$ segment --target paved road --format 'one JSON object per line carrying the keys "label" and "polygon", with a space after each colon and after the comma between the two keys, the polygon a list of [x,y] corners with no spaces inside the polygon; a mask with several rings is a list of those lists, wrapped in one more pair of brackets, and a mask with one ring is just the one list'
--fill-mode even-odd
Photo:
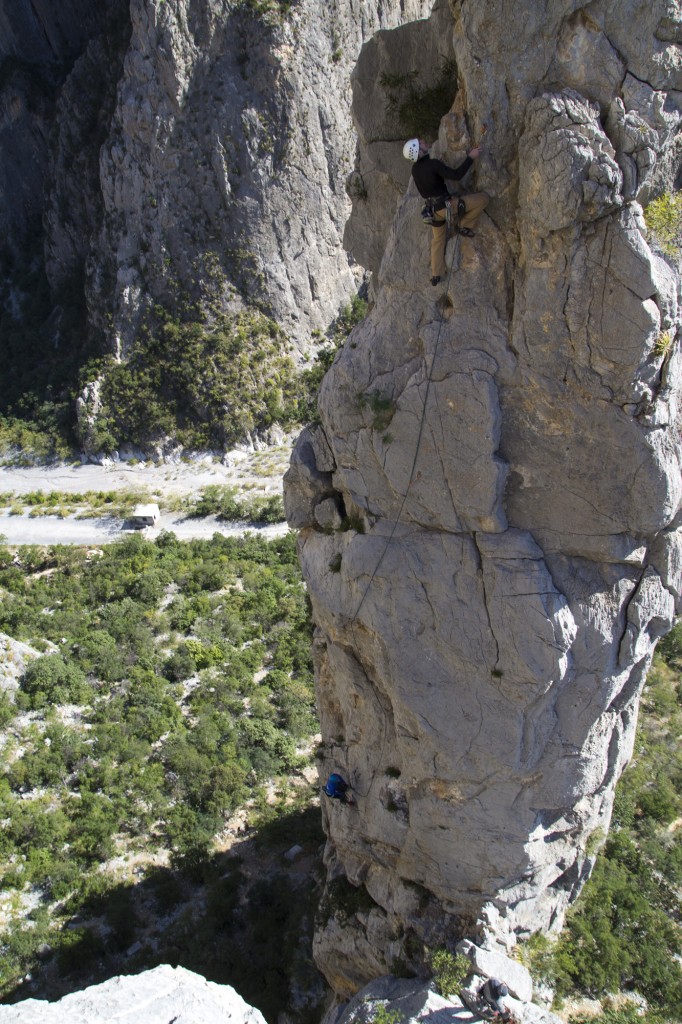
{"label": "paved road", "polygon": [[239,536],[249,531],[256,533],[268,539],[286,534],[288,530],[286,523],[264,526],[218,522],[216,517],[197,519],[163,516],[158,527],[134,531],[124,528],[121,520],[114,517],[105,517],[97,519],[82,519],[72,516],[63,519],[57,516],[30,517],[26,514],[21,516],[12,516],[6,513],[0,515],[0,533],[10,545],[29,544],[50,545],[55,544],[100,545],[112,542],[133,532],[138,532],[149,539],[154,539],[161,530],[173,531],[179,539],[211,538],[215,532],[227,536]]}

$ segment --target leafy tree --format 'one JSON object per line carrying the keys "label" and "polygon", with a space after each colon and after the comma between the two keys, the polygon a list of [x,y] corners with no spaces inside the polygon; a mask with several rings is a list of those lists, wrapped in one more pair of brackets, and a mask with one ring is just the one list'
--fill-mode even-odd
{"label": "leafy tree", "polygon": [[169,686],[168,682],[149,671],[143,670],[135,672],[125,699],[123,710],[123,720],[135,736],[151,742],[157,741],[162,735],[178,726],[182,720],[182,715],[172,695],[168,692]]}
{"label": "leafy tree", "polygon": [[174,682],[180,682],[195,674],[197,670],[197,664],[186,644],[182,644],[166,661],[163,669],[165,677]]}
{"label": "leafy tree", "polygon": [[106,631],[96,629],[81,637],[75,647],[75,656],[84,672],[90,673],[107,682],[114,682],[119,681],[125,677],[127,667],[124,652],[116,638]]}
{"label": "leafy tree", "polygon": [[19,681],[20,691],[25,697],[27,707],[35,709],[45,708],[48,704],[86,703],[91,696],[91,691],[83,672],[76,666],[66,662],[60,654],[50,654],[35,660],[29,665]]}

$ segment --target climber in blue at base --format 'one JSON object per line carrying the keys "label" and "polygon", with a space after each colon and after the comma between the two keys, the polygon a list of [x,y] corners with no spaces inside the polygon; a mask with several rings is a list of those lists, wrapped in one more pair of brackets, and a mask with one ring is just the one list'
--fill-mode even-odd
{"label": "climber in blue at base", "polygon": [[337,773],[332,773],[329,777],[327,782],[323,788],[326,795],[332,799],[336,799],[345,804],[352,805],[353,800],[349,784]]}

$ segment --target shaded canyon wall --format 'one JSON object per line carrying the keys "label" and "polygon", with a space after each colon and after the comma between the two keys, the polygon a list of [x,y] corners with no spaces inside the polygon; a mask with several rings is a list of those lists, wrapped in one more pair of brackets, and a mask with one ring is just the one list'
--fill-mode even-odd
{"label": "shaded canyon wall", "polygon": [[[357,145],[350,114],[350,73],[364,41],[376,31],[429,15],[428,0],[332,0],[328,3],[300,0],[288,5],[230,0],[109,0],[106,4],[72,0],[56,8],[26,0],[0,0],[0,280],[2,301],[16,310],[27,297],[26,268],[44,266],[54,307],[74,303],[84,306],[83,332],[98,341],[99,349],[125,358],[145,311],[156,302],[172,310],[182,303],[234,311],[256,303],[284,327],[303,353],[310,347],[312,330],[325,330],[356,289],[361,272],[343,249],[342,232],[351,205],[345,188]],[[47,348],[59,344],[59,312],[45,328]]]}

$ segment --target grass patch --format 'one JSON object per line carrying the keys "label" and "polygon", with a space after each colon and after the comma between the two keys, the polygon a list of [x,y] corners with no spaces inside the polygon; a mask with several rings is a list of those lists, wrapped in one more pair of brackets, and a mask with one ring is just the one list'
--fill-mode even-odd
{"label": "grass patch", "polygon": [[682,250],[682,192],[666,193],[649,203],[644,212],[647,229],[658,243],[665,254],[673,258],[677,258]]}

